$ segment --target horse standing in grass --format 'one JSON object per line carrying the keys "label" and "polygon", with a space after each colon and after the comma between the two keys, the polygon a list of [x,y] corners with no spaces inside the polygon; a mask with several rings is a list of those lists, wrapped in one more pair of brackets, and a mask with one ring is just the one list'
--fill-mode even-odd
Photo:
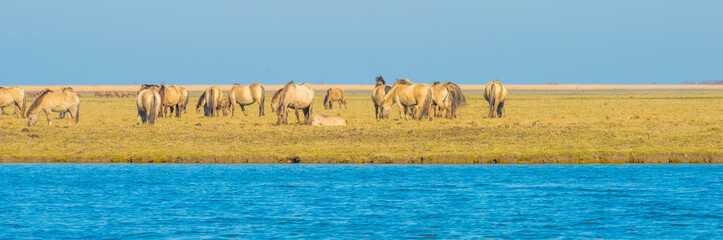
{"label": "horse standing in grass", "polygon": [[148,88],[140,90],[137,94],[137,101],[136,101],[138,113],[138,124],[143,124],[147,122],[153,125],[155,124],[157,115],[160,111],[161,105],[161,98],[159,93]]}
{"label": "horse standing in grass", "polygon": [[420,120],[425,116],[429,116],[430,121],[433,117],[429,113],[431,109],[432,99],[432,94],[431,87],[425,84],[415,84],[407,79],[398,79],[383,99],[381,104],[382,118],[387,118],[390,113],[392,105],[395,101],[402,106],[399,109],[402,116],[402,107],[404,110],[404,120],[408,119],[408,112],[410,108],[415,108],[419,110],[414,110],[414,118]]}
{"label": "horse standing in grass", "polygon": [[312,114],[313,104],[314,92],[310,84],[306,83],[301,83],[297,85],[292,82],[286,84],[281,90],[279,94],[279,102],[276,111],[277,117],[277,121],[276,125],[285,124],[289,122],[287,121],[288,115],[288,108],[292,108],[296,110],[302,110],[305,117],[304,125],[310,123],[310,115]]}
{"label": "horse standing in grass", "polygon": [[16,87],[0,87],[0,109],[2,109],[4,115],[4,107],[7,107],[13,105],[15,106],[15,112],[18,118],[25,118],[26,100],[26,95],[24,89]]}
{"label": "horse standing in grass", "polygon": [[381,103],[385,95],[391,90],[391,86],[385,84],[385,82],[381,75],[379,75],[376,79],[376,85],[373,91],[372,92],[371,97],[374,104],[375,110],[375,116],[377,119],[381,118],[380,110],[381,108]]}
{"label": "horse standing in grass", "polygon": [[204,112],[204,116],[209,117],[215,117],[219,116],[218,111],[221,107],[221,101],[223,97],[221,90],[217,87],[213,86],[205,90],[203,94],[199,98],[196,108],[197,113],[201,113],[200,112],[202,108]]}
{"label": "horse standing in grass", "polygon": [[484,97],[489,103],[489,112],[488,117],[493,118],[497,117],[502,118],[504,115],[504,106],[506,98],[508,93],[506,88],[500,81],[496,79],[495,81],[491,81],[485,86]]}
{"label": "horse standing in grass", "polygon": [[[80,93],[76,91],[71,87],[63,87],[65,88],[61,88],[58,92],[67,92],[72,93],[78,96],[79,97],[81,97]],[[61,119],[65,118],[65,116],[66,112],[60,112],[59,115],[59,119]]]}
{"label": "horse standing in grass", "polygon": [[38,119],[38,116],[41,111],[45,112],[47,118],[48,124],[52,126],[52,120],[50,116],[50,112],[68,112],[70,116],[69,120],[71,125],[77,125],[79,117],[79,106],[80,100],[78,96],[70,92],[54,92],[51,90],[44,90],[32,103],[27,112],[28,126],[34,126]]}
{"label": "horse standing in grass", "polygon": [[335,101],[338,101],[341,106],[343,104],[346,109],[346,102],[344,98],[344,93],[342,89],[338,88],[330,88],[327,90],[327,94],[324,99],[323,104],[325,109],[331,109],[333,108],[333,104],[331,104]]}
{"label": "horse standing in grass", "polygon": [[[259,107],[259,116],[264,116],[265,89],[264,86],[258,83],[253,83],[247,86],[236,84],[232,88],[229,93],[228,98],[228,106],[231,110],[231,115],[234,116],[235,112],[235,105],[238,104],[243,112],[244,116],[248,116],[245,107],[254,103],[258,103]],[[272,112],[274,107],[272,103]]]}
{"label": "horse standing in grass", "polygon": [[159,89],[159,93],[161,97],[162,106],[161,107],[162,110],[160,116],[171,117],[167,113],[168,108],[175,108],[176,114],[177,119],[181,117],[181,112],[179,111],[182,104],[181,100],[181,95],[180,91],[178,87],[174,85],[167,86],[162,84]]}
{"label": "horse standing in grass", "polygon": [[466,98],[457,84],[451,82],[447,82],[443,84],[439,82],[435,82],[431,84],[433,102],[432,107],[434,110],[434,117],[442,117],[442,112],[445,111],[446,113],[444,116],[451,119],[456,117],[457,108],[466,104]]}

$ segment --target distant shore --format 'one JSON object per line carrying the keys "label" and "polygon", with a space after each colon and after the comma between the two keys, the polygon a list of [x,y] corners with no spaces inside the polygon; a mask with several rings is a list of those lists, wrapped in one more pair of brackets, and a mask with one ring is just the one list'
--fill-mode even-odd
{"label": "distant shore", "polygon": [[[673,85],[616,85],[594,84],[586,84],[532,85],[515,85],[511,84],[505,86],[510,90],[557,90],[564,91],[587,90],[723,90],[723,85],[701,85],[695,84]],[[78,91],[84,92],[103,91],[137,91],[141,85],[67,85]],[[322,85],[316,84],[311,84],[315,90],[325,90],[331,88],[341,88],[348,91],[369,91],[373,89],[374,85],[334,85],[326,84]],[[21,87],[30,92],[42,90],[46,88],[53,89],[67,86],[65,85],[21,85]],[[202,91],[212,85],[180,85],[192,91]],[[463,90],[482,90],[484,86],[480,84],[476,85],[460,85]],[[266,91],[271,91],[279,89],[283,85],[265,85]],[[233,85],[214,85],[224,89],[230,89]]]}

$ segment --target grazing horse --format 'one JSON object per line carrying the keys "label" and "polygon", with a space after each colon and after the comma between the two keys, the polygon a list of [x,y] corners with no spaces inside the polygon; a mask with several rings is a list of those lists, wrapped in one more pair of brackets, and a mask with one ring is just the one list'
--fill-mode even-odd
{"label": "grazing horse", "polygon": [[318,114],[313,114],[311,117],[311,125],[316,126],[343,126],[347,123],[345,119],[340,117],[326,116],[328,115]]}
{"label": "grazing horse", "polygon": [[[414,118],[420,120],[426,115],[428,115],[430,120],[432,119],[431,113],[429,114],[432,102],[432,92],[430,87],[425,84],[415,84],[407,79],[398,79],[392,87],[390,91],[386,94],[382,101],[381,107],[382,113],[382,118],[388,118],[391,108],[391,107],[395,100],[399,104],[404,108],[404,120],[408,119],[408,110],[412,107],[420,109],[414,111]],[[402,115],[400,106],[400,115]]]}
{"label": "grazing horse", "polygon": [[219,116],[218,111],[221,107],[221,103],[223,96],[221,90],[217,87],[213,86],[205,90],[199,99],[196,108],[197,113],[201,113],[200,112],[202,108],[204,112],[204,116],[209,117],[215,117]]}
{"label": "grazing horse", "polygon": [[466,104],[466,98],[457,84],[451,82],[447,82],[443,84],[438,82],[434,82],[430,87],[432,88],[432,96],[433,100],[432,107],[434,110],[434,117],[442,117],[442,110],[446,111],[445,117],[451,119],[456,117],[457,108]]}
{"label": "grazing horse", "polygon": [[105,91],[103,94],[103,97],[113,97],[113,93],[109,91]]}
{"label": "grazing horse", "polygon": [[71,114],[69,120],[71,125],[77,125],[79,117],[79,108],[80,100],[77,95],[70,92],[54,92],[51,90],[44,90],[32,103],[27,112],[28,122],[28,126],[34,126],[38,119],[38,116],[41,111],[45,112],[47,118],[48,124],[52,126],[52,120],[50,116],[50,112],[67,112]]}
{"label": "grazing horse", "polygon": [[484,97],[489,103],[489,112],[488,117],[493,118],[497,117],[502,118],[504,115],[504,104],[508,94],[506,87],[497,79],[495,81],[491,81],[485,86]]}
{"label": "grazing horse", "polygon": [[4,115],[4,107],[7,107],[13,105],[15,106],[15,112],[18,118],[25,118],[26,100],[26,95],[24,89],[16,87],[0,87],[0,108],[2,108]]}
{"label": "grazing horse", "polygon": [[346,102],[344,98],[344,94],[343,90],[339,88],[335,88],[335,89],[330,88],[327,90],[327,94],[324,99],[323,104],[325,109],[332,109],[333,107],[332,101],[338,101],[341,106],[343,104],[346,109]]}
{"label": "grazing horse", "polygon": [[103,97],[102,93],[97,91],[95,93],[94,91],[94,96],[99,97]]}
{"label": "grazing horse", "polygon": [[[238,104],[243,112],[244,116],[248,116],[245,107],[254,103],[258,103],[259,107],[259,116],[264,116],[265,89],[264,86],[258,83],[253,83],[247,86],[236,84],[232,88],[229,93],[228,98],[228,106],[231,110],[231,115],[234,116],[235,110],[235,105]],[[272,103],[272,112],[274,107]]]}
{"label": "grazing horse", "polygon": [[[270,104],[272,113],[274,113],[278,107],[279,105],[280,94],[283,88],[277,90],[273,96]],[[297,122],[301,122],[300,121],[299,113],[297,109],[294,109],[297,120]]]}
{"label": "grazing horse", "polygon": [[161,97],[162,107],[161,105],[162,112],[161,110],[160,116],[165,117],[170,117],[170,115],[167,115],[168,108],[175,108],[176,113],[176,117],[180,118],[181,114],[179,110],[182,103],[181,100],[181,95],[179,90],[177,86],[173,85],[167,86],[162,84],[159,89],[159,93]]}
{"label": "grazing horse", "polygon": [[161,98],[159,93],[148,88],[138,91],[136,104],[137,102],[138,118],[138,124],[143,124],[147,122],[151,124],[155,124],[157,115],[160,111],[161,105]]}
{"label": "grazing horse", "polygon": [[375,110],[375,116],[377,119],[381,118],[380,111],[381,107],[381,103],[385,95],[391,90],[391,86],[385,84],[385,82],[381,75],[379,75],[376,79],[376,85],[372,93],[371,97],[374,104]]}
{"label": "grazing horse", "polygon": [[288,115],[288,107],[297,110],[301,109],[305,117],[304,125],[310,123],[310,115],[312,114],[313,104],[314,92],[310,84],[306,83],[301,83],[297,85],[292,81],[286,84],[281,90],[279,94],[279,102],[276,111],[277,117],[277,121],[276,125],[285,124],[289,122],[287,121]]}

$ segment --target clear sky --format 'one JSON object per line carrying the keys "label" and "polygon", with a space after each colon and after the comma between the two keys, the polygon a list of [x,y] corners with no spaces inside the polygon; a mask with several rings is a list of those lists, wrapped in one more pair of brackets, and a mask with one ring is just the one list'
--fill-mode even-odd
{"label": "clear sky", "polygon": [[188,84],[218,84],[243,83],[282,84],[289,81],[334,84],[373,84],[375,75],[381,74],[387,79],[407,77],[416,82],[449,81],[465,84],[478,84],[496,79],[512,84],[544,84],[548,82],[578,84],[678,84],[686,81],[723,80],[723,1],[577,1],[319,1],[94,1],[0,1],[0,85],[97,85],[147,83]]}

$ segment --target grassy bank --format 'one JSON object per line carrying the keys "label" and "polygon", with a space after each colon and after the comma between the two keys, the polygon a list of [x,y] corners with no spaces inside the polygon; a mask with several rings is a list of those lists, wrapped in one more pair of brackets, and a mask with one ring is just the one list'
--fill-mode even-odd
{"label": "grassy bank", "polygon": [[[80,125],[68,128],[68,120],[54,119],[54,127],[48,126],[43,116],[35,127],[27,127],[26,122],[9,115],[0,115],[0,162],[123,162],[146,163],[176,162],[185,163],[465,163],[723,163],[723,91],[711,91],[582,93],[512,92],[507,103],[507,119],[487,119],[486,103],[479,92],[468,93],[469,105],[461,109],[457,120],[435,119],[431,121],[400,120],[396,111],[389,120],[375,120],[373,107],[368,94],[347,94],[348,109],[322,110],[322,92],[317,92],[314,112],[345,117],[349,126],[324,128],[298,125],[273,126],[277,117],[267,108],[266,117],[258,117],[258,108],[255,104],[248,108],[249,116],[243,116],[237,107],[235,117],[204,118],[189,107],[189,112],[181,118],[161,119],[156,126],[137,126],[135,99],[81,97]],[[194,94],[190,102],[194,103],[199,94]],[[289,122],[296,123],[292,114]]]}

